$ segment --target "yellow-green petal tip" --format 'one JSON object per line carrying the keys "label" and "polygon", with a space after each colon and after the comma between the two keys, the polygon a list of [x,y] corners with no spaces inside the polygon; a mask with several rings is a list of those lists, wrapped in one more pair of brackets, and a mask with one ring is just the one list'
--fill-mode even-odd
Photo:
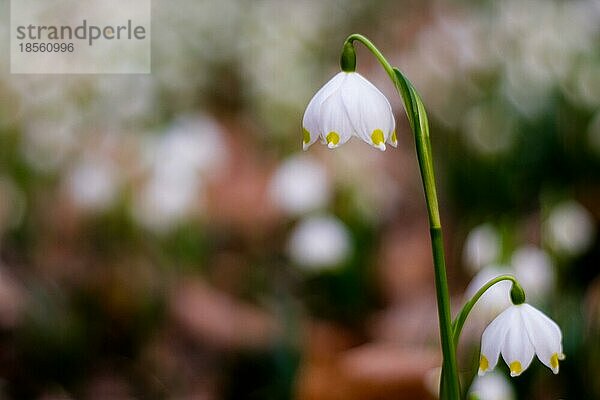
{"label": "yellow-green petal tip", "polygon": [[309,131],[305,128],[303,128],[303,143],[306,144],[310,143],[311,136]]}
{"label": "yellow-green petal tip", "polygon": [[327,134],[326,139],[327,143],[329,148],[333,148],[338,146],[340,138],[338,133],[332,131]]}

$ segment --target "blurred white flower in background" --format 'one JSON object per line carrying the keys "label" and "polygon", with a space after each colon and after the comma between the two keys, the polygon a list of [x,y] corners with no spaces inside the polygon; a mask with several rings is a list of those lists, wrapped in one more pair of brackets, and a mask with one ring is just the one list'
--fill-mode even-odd
{"label": "blurred white flower in background", "polygon": [[496,228],[491,223],[486,223],[477,226],[470,231],[466,238],[463,250],[463,261],[470,271],[477,272],[482,268],[497,261],[500,255],[501,247],[502,244],[500,235]]}
{"label": "blurred white flower in background", "polygon": [[158,141],[152,161],[154,170],[158,173],[168,175],[176,179],[184,174],[200,174],[205,178],[217,179],[227,161],[228,151],[224,136],[223,128],[212,118],[203,114],[179,116]]}
{"label": "blurred white flower in background", "polygon": [[538,303],[544,300],[554,287],[554,266],[552,260],[548,254],[535,246],[527,245],[517,249],[512,256],[511,263],[516,277],[526,293],[527,301],[534,303]]}
{"label": "blurred white flower in background", "polygon": [[[500,313],[512,304],[510,300],[510,290],[512,285],[510,281],[501,281],[493,286],[485,292],[474,306],[470,315],[470,320],[473,321],[475,327],[479,328],[483,324],[487,324]],[[465,302],[469,299],[485,284],[489,281],[501,275],[513,275],[512,270],[508,266],[494,265],[489,265],[480,270],[471,281],[467,287],[465,293]]]}
{"label": "blurred white flower in background", "polygon": [[[440,14],[434,18],[431,24],[420,29],[415,42],[416,46],[409,53],[400,57],[403,62],[407,75],[412,77],[416,85],[422,93],[425,103],[438,120],[448,127],[457,127],[466,111],[473,103],[472,96],[477,93],[477,88],[465,78],[472,72],[489,69],[489,45],[485,44],[486,28],[470,10],[462,10],[458,13],[449,16],[444,8]],[[462,96],[440,96],[441,93],[458,93]]]}
{"label": "blurred white flower in background", "polygon": [[207,87],[214,73],[210,68],[216,65],[235,61],[240,34],[240,25],[246,6],[241,0],[180,0],[175,7],[172,2],[154,2],[152,10],[153,19],[162,23],[153,25],[152,39],[153,77],[168,96],[171,105],[178,109],[184,109],[194,103],[199,93],[209,94]]}
{"label": "blurred white flower in background", "polygon": [[515,140],[517,125],[517,120],[509,110],[496,102],[482,103],[475,106],[468,111],[463,121],[463,130],[466,137],[465,143],[478,153],[485,155],[494,155],[504,153],[510,150]]}
{"label": "blurred white flower in background", "polygon": [[101,211],[107,209],[115,200],[118,193],[120,183],[120,175],[118,166],[109,157],[97,155],[85,156],[68,171],[66,179],[66,187],[71,199],[80,208],[92,211]]}
{"label": "blurred white flower in background", "polygon": [[[526,117],[537,117],[549,105],[556,89],[562,90],[571,100],[585,107],[598,107],[597,87],[600,83],[596,58],[592,58],[600,31],[600,12],[595,1],[506,0],[492,3],[490,8],[456,8],[450,13],[446,7],[441,7],[440,16],[435,15],[430,24],[420,29],[412,47],[398,59],[403,60],[403,68],[420,89],[431,113],[447,127],[455,129],[465,125],[474,125],[474,121],[465,121],[465,117],[473,119],[467,111],[490,97],[483,94],[489,90],[485,87],[492,77],[498,94]],[[511,140],[472,130],[479,135],[478,139],[485,149]],[[510,134],[510,130],[494,129],[499,135]],[[444,93],[456,93],[448,97]]]}
{"label": "blurred white flower in background", "polygon": [[501,373],[497,372],[493,372],[482,376],[476,376],[474,379],[469,392],[468,400],[513,400],[516,398],[514,389],[509,380]]}
{"label": "blurred white flower in background", "polygon": [[306,155],[298,155],[290,158],[284,161],[275,172],[270,182],[269,190],[272,201],[282,210],[291,215],[298,215],[324,208],[328,205],[331,197],[331,183],[326,169],[317,160],[310,156]]}
{"label": "blurred white flower in background", "polygon": [[[321,2],[312,4],[308,7],[301,3],[294,1],[267,0],[255,3],[247,11],[246,17],[240,26],[249,40],[239,41],[240,50],[247,56],[247,72],[251,78],[251,87],[256,98],[271,99],[297,107],[304,107],[303,92],[308,98],[311,88],[306,86],[305,74],[317,73],[319,69],[314,65],[314,61],[304,58],[306,44],[316,40],[323,25],[327,19],[323,11],[328,5]],[[296,68],[294,74],[285,73],[291,62]],[[284,12],[287,18],[279,18]],[[277,75],[282,79],[271,79]],[[263,22],[270,21],[269,25]]]}
{"label": "blurred white flower in background", "polygon": [[80,122],[81,118],[77,116],[76,111],[66,106],[60,114],[50,115],[43,113],[43,117],[32,118],[28,118],[25,123],[21,146],[21,151],[26,161],[37,170],[46,173],[52,172],[63,166],[65,161],[76,149],[79,138]]}
{"label": "blurred white flower in background", "polygon": [[543,224],[543,231],[544,239],[549,247],[555,252],[562,255],[572,256],[576,256],[580,255],[587,250],[592,243],[595,237],[596,231],[592,215],[580,204],[572,199],[561,203],[555,206],[551,209],[547,218]]}
{"label": "blurred white flower in background", "polygon": [[147,228],[159,233],[165,232],[169,230],[179,223],[183,222],[186,217],[192,217],[192,214],[203,207],[204,202],[202,181],[198,179],[192,178],[188,180],[182,179],[172,179],[168,176],[159,174],[151,177],[145,184],[138,196],[133,212],[138,221]]}
{"label": "blurred white flower in background", "polygon": [[[179,108],[192,106],[200,93],[207,97],[214,96],[214,80],[210,78],[220,71],[231,73],[242,81],[244,96],[249,98],[249,104],[269,128],[262,131],[276,135],[283,135],[293,126],[290,118],[286,118],[287,113],[301,106],[312,90],[306,83],[307,79],[323,72],[312,57],[305,57],[313,44],[317,43],[327,30],[338,31],[337,26],[347,21],[360,10],[364,2],[356,1],[347,1],[342,4],[335,2],[314,2],[310,4],[289,0],[266,0],[250,3],[243,0],[180,0],[175,8],[169,3],[158,2],[153,8],[153,17],[162,22],[153,33],[153,75],[170,98],[172,105]],[[288,73],[290,65],[294,65],[294,73]]]}
{"label": "blurred white flower in background", "polygon": [[14,119],[22,125],[20,150],[27,162],[38,171],[45,173],[59,172],[71,157],[78,157],[76,153],[88,150],[80,144],[96,137],[103,138],[108,133],[117,133],[124,136],[131,130],[153,118],[156,105],[155,85],[149,77],[133,77],[86,75],[74,75],[58,76],[48,80],[45,76],[29,75],[15,76],[8,82],[17,99],[13,101],[18,104],[19,113]]}
{"label": "blurred white flower in background", "polygon": [[93,118],[97,124],[112,130],[126,129],[130,126],[142,125],[147,120],[153,117],[158,107],[157,84],[152,75],[145,75],[118,75],[98,76],[90,89],[92,95],[84,112],[89,118]]}
{"label": "blurred white flower in background", "polygon": [[11,79],[5,81],[6,85],[12,89],[18,96],[18,100],[22,105],[22,112],[26,113],[20,117],[31,117],[35,118],[37,114],[45,111],[45,118],[49,114],[55,117],[57,114],[64,114],[64,109],[73,107],[74,95],[78,93],[78,86],[80,91],[87,87],[93,78],[90,76],[81,75],[76,77],[64,75],[57,75],[52,79],[48,79],[44,74],[27,74],[25,75],[10,75]]}
{"label": "blurred white flower in background", "polygon": [[176,120],[163,136],[150,138],[146,144],[144,157],[149,174],[148,179],[136,196],[133,207],[134,215],[142,225],[159,232],[168,230],[191,214],[199,212],[203,207],[205,182],[218,178],[226,163],[228,155],[227,147],[222,129],[218,123],[206,115],[199,114],[183,116]]}
{"label": "blurred white flower in background", "polygon": [[290,235],[287,245],[289,255],[293,263],[308,270],[318,270],[336,267],[348,258],[352,249],[350,232],[343,222],[333,216],[327,215],[321,216],[309,217],[302,220],[294,228]]}
{"label": "blurred white flower in background", "polygon": [[[496,3],[496,21],[492,27],[494,34],[492,44],[497,50],[498,60],[504,68],[503,92],[506,98],[518,109],[527,116],[537,116],[548,103],[552,89],[563,84],[573,71],[573,63],[582,56],[588,54],[593,47],[594,39],[597,32],[598,16],[590,13],[585,1],[562,2],[535,0],[513,0]],[[555,26],[562,26],[566,29],[557,30]]]}

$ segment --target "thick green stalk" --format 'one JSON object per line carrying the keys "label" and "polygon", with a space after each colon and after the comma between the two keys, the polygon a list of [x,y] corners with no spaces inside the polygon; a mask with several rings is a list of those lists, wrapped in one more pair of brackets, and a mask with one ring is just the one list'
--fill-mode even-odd
{"label": "thick green stalk", "polygon": [[408,118],[415,137],[416,150],[421,174],[429,220],[433,259],[439,322],[443,356],[443,370],[445,375],[442,379],[443,383],[442,393],[447,399],[456,400],[460,399],[460,384],[458,375],[452,326],[450,300],[446,272],[442,232],[436,190],[432,155],[427,117],[423,104],[418,94],[410,82],[402,75],[398,69],[393,68],[373,43],[363,36],[358,34],[353,34],[348,37],[344,45],[358,41],[364,44],[378,60],[394,83],[403,101]]}

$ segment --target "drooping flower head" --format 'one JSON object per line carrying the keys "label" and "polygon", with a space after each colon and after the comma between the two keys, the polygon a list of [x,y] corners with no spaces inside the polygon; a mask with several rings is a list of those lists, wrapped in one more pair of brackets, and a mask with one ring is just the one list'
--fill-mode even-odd
{"label": "drooping flower head", "polygon": [[311,100],[308,105],[303,118],[303,149],[305,150],[319,139],[331,149],[345,143],[353,136],[357,136],[367,143],[383,151],[388,143],[395,147],[397,143],[395,128],[395,122],[390,104],[384,95],[372,84],[357,72],[343,72],[337,74],[319,90]]}
{"label": "drooping flower head", "polygon": [[482,337],[479,375],[482,375],[496,367],[500,353],[510,369],[511,376],[518,376],[529,366],[535,353],[541,362],[550,368],[556,375],[559,371],[559,360],[565,359],[562,350],[562,334],[558,325],[544,314],[528,304],[523,303],[516,305],[512,305],[500,314],[485,330]]}

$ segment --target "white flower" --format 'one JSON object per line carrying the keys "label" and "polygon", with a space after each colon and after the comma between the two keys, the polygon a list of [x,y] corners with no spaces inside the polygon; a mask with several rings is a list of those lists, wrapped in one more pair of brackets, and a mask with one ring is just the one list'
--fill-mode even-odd
{"label": "white flower", "polygon": [[515,142],[517,129],[517,118],[497,103],[493,102],[477,104],[466,113],[463,120],[465,139],[465,144],[470,147],[476,152],[483,156],[490,156],[504,154],[511,149]]}
{"label": "white flower", "polygon": [[535,353],[541,362],[547,366],[557,375],[559,368],[559,360],[565,359],[562,350],[562,334],[558,325],[544,314],[530,305],[525,303],[509,307],[496,318],[485,330],[482,337],[479,376],[488,371],[494,369],[498,361],[500,353],[510,369],[511,376],[518,376],[529,366]]}
{"label": "white flower", "polygon": [[534,246],[527,245],[519,248],[512,254],[511,262],[515,275],[527,294],[528,299],[533,299],[537,301],[542,301],[552,289],[554,285],[554,266],[552,260],[546,252]]}
{"label": "white flower", "polygon": [[118,168],[110,158],[97,155],[98,156],[84,156],[81,161],[76,164],[67,176],[66,184],[66,188],[71,198],[77,206],[90,211],[102,211],[109,207],[117,197],[120,183],[120,178]]}
{"label": "white flower", "polygon": [[561,203],[553,208],[544,224],[543,231],[548,244],[555,252],[569,256],[578,256],[588,249],[592,243],[595,235],[595,228],[592,215],[580,204],[573,200]]}
{"label": "white flower", "polygon": [[204,185],[202,180],[196,177],[186,176],[181,180],[164,174],[154,174],[136,194],[133,214],[137,221],[149,229],[158,233],[165,233],[183,221],[188,220],[203,209],[205,204],[204,193]]}
{"label": "white flower", "polygon": [[154,148],[149,149],[151,152],[150,156],[154,169],[168,175],[177,176],[184,174],[201,174],[207,177],[216,178],[222,171],[228,157],[228,150],[223,130],[217,121],[204,113],[180,115],[171,125],[162,137],[154,144]]}
{"label": "white flower", "polygon": [[470,231],[465,241],[463,253],[463,258],[465,263],[473,272],[478,271],[484,266],[492,263],[496,261],[500,254],[501,240],[500,235],[495,227],[491,223],[486,223],[477,226]]}
{"label": "white flower", "polygon": [[294,215],[300,215],[317,209],[324,208],[331,198],[331,189],[330,180],[326,170],[318,161],[307,155],[302,155],[293,157],[285,161],[277,170],[271,180],[269,187],[269,194],[273,201],[280,209],[289,214]]}
{"label": "white flower", "polygon": [[157,232],[166,232],[181,222],[202,212],[205,205],[205,185],[208,180],[217,179],[224,168],[229,154],[223,130],[219,124],[209,116],[202,114],[191,114],[178,117],[163,136],[150,138],[143,149],[145,166],[148,171],[148,179],[136,194],[133,212],[136,219],[143,225]]}
{"label": "white flower", "polygon": [[469,391],[469,399],[484,400],[511,400],[515,399],[515,393],[513,388],[505,376],[499,373],[490,373],[483,376],[477,376],[474,380]]}
{"label": "white flower", "polygon": [[309,102],[303,118],[303,145],[304,151],[320,137],[322,142],[327,144],[329,148],[334,148],[348,141],[354,134],[366,142],[383,151],[387,142],[395,147],[397,143],[395,131],[395,122],[390,104],[384,95],[374,86],[357,72],[340,72],[322,87]]}
{"label": "white flower", "polygon": [[310,217],[303,220],[296,226],[291,235],[288,244],[288,252],[292,260],[300,266],[315,270],[337,266],[348,257],[351,249],[350,234],[347,227],[339,220],[332,216],[321,216],[319,217]]}

